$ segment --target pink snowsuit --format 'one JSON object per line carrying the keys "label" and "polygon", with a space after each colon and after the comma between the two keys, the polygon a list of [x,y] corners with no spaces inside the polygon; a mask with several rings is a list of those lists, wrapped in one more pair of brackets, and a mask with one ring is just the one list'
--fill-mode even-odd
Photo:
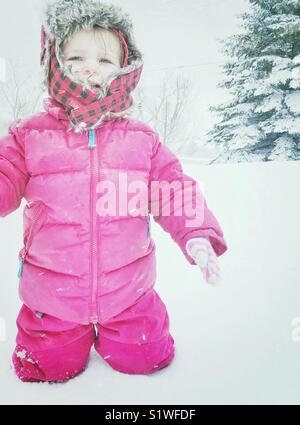
{"label": "pink snowsuit", "polygon": [[[155,244],[150,234],[150,213],[159,199],[153,199],[149,189],[149,213],[142,215],[121,214],[117,208],[115,216],[99,216],[97,206],[101,196],[97,183],[110,180],[117,189],[116,199],[119,199],[119,175],[125,172],[128,182],[141,181],[149,188],[152,181],[191,181],[196,188],[197,182],[185,174],[177,157],[160,141],[157,133],[148,125],[138,120],[126,117],[104,121],[92,134],[67,131],[68,121],[58,116],[59,108],[50,98],[44,102],[45,110],[24,120],[17,120],[10,126],[8,135],[0,139],[0,216],[4,217],[19,207],[23,196],[27,202],[24,211],[24,244],[19,254],[19,295],[24,304],[18,317],[17,345],[13,359],[18,376],[25,381],[39,380],[46,381],[66,380],[84,370],[92,344],[96,341],[96,349],[111,367],[125,373],[150,373],[168,365],[174,356],[174,341],[169,332],[169,318],[164,304],[154,289],[156,278]],[[218,256],[222,255],[227,249],[219,223],[205,203],[204,222],[196,227],[186,227],[187,216],[184,207],[181,215],[176,215],[172,207],[169,215],[152,216],[179,246],[189,263],[196,265],[184,248],[188,239],[199,236],[208,238]],[[95,147],[87,146],[93,136]],[[95,325],[99,331],[96,338]],[[197,195],[194,189],[193,198]]]}

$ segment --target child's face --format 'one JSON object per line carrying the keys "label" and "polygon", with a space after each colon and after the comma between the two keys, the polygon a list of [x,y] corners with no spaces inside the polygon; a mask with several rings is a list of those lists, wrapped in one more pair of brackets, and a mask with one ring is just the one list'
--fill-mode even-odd
{"label": "child's face", "polygon": [[122,54],[122,46],[116,34],[108,30],[96,27],[90,30],[84,30],[76,32],[71,39],[63,43],[62,49],[63,57],[63,63],[66,65],[73,76],[75,81],[85,84],[89,84],[92,90],[97,93],[107,80],[108,76],[112,73],[121,68]]}

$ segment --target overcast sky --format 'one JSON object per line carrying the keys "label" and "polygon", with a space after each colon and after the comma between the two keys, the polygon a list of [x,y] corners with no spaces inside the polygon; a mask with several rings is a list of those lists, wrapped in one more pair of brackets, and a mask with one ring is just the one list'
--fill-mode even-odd
{"label": "overcast sky", "polygon": [[[150,84],[156,84],[161,74],[156,70],[162,68],[170,68],[183,66],[187,68],[178,70],[193,81],[194,112],[196,120],[201,120],[201,128],[203,132],[209,127],[212,119],[211,115],[207,110],[208,106],[217,103],[226,99],[226,93],[217,87],[221,74],[220,62],[224,60],[218,39],[223,39],[241,30],[239,26],[240,22],[237,15],[248,10],[250,3],[246,0],[130,0],[123,1],[115,0],[111,2],[119,5],[132,16],[135,29],[135,36],[138,47],[144,54],[145,65],[142,80]],[[40,23],[45,0],[1,0],[0,27],[0,56],[18,63],[24,72],[28,70],[33,72],[39,69],[40,37]]]}

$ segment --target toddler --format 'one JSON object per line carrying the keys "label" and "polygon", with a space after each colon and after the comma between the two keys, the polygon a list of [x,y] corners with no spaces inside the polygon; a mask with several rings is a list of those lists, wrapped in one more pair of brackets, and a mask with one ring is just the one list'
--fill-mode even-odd
{"label": "toddler", "polygon": [[[27,202],[23,212],[24,244],[19,253],[19,293],[23,304],[17,319],[18,334],[12,359],[17,376],[24,382],[65,382],[85,370],[92,345],[113,369],[126,374],[150,374],[169,365],[174,357],[174,340],[170,333],[168,312],[165,305],[154,288],[156,277],[155,245],[150,233],[150,214],[176,242],[189,263],[200,267],[208,283],[218,282],[220,272],[217,259],[227,248],[220,225],[208,207],[196,181],[184,174],[178,158],[161,142],[158,134],[149,125],[129,116],[133,101],[131,94],[139,82],[143,66],[142,56],[134,41],[130,17],[118,7],[93,0],[59,0],[47,7],[42,28],[41,64],[45,72],[44,84],[50,96],[44,101],[44,111],[24,119],[18,119],[10,125],[7,136],[0,139],[0,215],[4,217],[18,208],[24,196]],[[162,184],[163,190],[155,191],[155,183]],[[166,192],[167,185],[176,187]],[[139,198],[131,196],[138,190]]]}

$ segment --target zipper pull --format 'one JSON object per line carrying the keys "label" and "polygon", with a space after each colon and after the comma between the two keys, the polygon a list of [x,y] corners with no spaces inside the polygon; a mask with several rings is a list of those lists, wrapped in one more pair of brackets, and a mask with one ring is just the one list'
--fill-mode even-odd
{"label": "zipper pull", "polygon": [[95,130],[91,130],[87,133],[89,133],[89,141],[88,148],[94,148],[96,147],[95,140]]}
{"label": "zipper pull", "polygon": [[24,260],[22,257],[19,261],[19,267],[17,275],[18,278],[20,278],[22,274],[23,268],[23,264]]}

